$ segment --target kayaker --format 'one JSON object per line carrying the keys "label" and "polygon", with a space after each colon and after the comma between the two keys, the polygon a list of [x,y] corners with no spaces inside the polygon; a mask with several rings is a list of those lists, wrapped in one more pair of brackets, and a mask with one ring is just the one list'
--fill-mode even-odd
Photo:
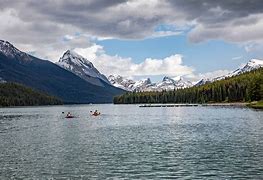
{"label": "kayaker", "polygon": [[98,115],[98,110],[95,110],[94,115]]}
{"label": "kayaker", "polygon": [[71,113],[69,111],[66,116],[67,117],[72,117]]}
{"label": "kayaker", "polygon": [[100,111],[99,113],[98,110],[93,111],[95,112],[90,111],[91,115],[96,116],[100,115]]}

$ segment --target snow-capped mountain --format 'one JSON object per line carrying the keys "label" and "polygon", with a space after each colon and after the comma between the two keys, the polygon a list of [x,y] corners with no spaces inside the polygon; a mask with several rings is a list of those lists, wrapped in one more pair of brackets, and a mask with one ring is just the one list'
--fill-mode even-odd
{"label": "snow-capped mountain", "polygon": [[110,75],[108,78],[108,79],[113,86],[129,91],[142,91],[148,88],[153,85],[150,79],[151,78],[144,79],[137,81],[135,81],[131,79],[125,78],[119,75]]}
{"label": "snow-capped mountain", "polygon": [[242,67],[237,69],[234,71],[228,74],[211,79],[202,79],[195,84],[195,86],[199,86],[204,84],[216,81],[231,77],[242,74],[243,73],[247,72],[263,67],[263,60],[255,59],[251,59],[249,62]]}
{"label": "snow-capped mountain", "polygon": [[200,80],[195,83],[193,83],[195,87],[196,86],[200,86],[211,82],[212,81],[206,78],[204,78]]}
{"label": "snow-capped mountain", "polygon": [[30,61],[32,60],[30,56],[27,54],[19,50],[10,43],[8,41],[0,40],[0,53],[12,59],[16,59],[20,61],[24,61],[25,62]]}
{"label": "snow-capped mountain", "polygon": [[136,81],[132,88],[134,92],[135,91],[137,92],[142,91],[152,91],[155,85],[155,84],[152,83],[150,79],[151,78],[147,78],[145,79],[141,79],[143,80]]}
{"label": "snow-capped mountain", "polygon": [[113,97],[120,94],[124,93],[124,91],[109,84],[97,78],[93,78],[102,83],[103,86],[94,85],[86,81],[75,74],[47,60],[43,60],[28,54],[19,50],[11,44],[5,41],[0,40],[0,83],[9,82],[14,82],[30,87],[34,89],[60,98],[66,103],[108,103],[112,102]]}
{"label": "snow-capped mountain", "polygon": [[172,90],[176,89],[185,88],[193,86],[191,82],[190,81],[186,81],[181,77],[177,77],[177,79],[173,79],[169,77],[165,76],[162,81],[163,82],[157,83],[156,87],[157,86],[158,88],[156,89],[161,90]]}
{"label": "snow-capped mountain", "polygon": [[116,87],[118,87],[124,89],[128,91],[137,91],[135,92],[144,91],[154,91],[171,90],[189,87],[193,86],[192,85],[192,83],[188,81],[185,81],[180,77],[176,79],[173,79],[169,77],[165,76],[161,82],[156,83],[152,83],[150,79],[150,78],[143,79],[138,81],[134,81],[129,79],[126,79],[120,76],[116,76],[110,75],[108,78],[111,83]]}
{"label": "snow-capped mountain", "polygon": [[132,89],[135,83],[136,82],[130,79],[125,78],[119,75],[110,75],[108,78],[109,82],[114,86],[128,91],[132,91]]}
{"label": "snow-capped mountain", "polygon": [[57,63],[57,65],[77,75],[83,79],[91,83],[96,85],[103,86],[102,82],[99,80],[101,80],[109,84],[111,84],[110,83],[107,78],[96,69],[92,63],[85,58],[81,56],[73,51],[69,50],[67,50],[59,60]]}
{"label": "snow-capped mountain", "polygon": [[263,67],[263,60],[253,59],[251,59],[248,63],[241,68],[239,68],[231,73],[226,76],[228,77],[230,77],[234,76],[247,72]]}

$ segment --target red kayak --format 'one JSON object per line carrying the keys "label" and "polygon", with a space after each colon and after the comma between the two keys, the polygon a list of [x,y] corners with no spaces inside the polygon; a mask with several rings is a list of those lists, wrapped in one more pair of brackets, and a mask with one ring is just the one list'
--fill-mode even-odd
{"label": "red kayak", "polygon": [[102,113],[98,113],[96,114],[90,114],[93,116],[98,116]]}

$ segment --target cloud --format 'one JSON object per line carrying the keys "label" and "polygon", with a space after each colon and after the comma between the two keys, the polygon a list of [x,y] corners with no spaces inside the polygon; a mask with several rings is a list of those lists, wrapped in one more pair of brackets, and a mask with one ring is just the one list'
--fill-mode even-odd
{"label": "cloud", "polygon": [[[189,80],[193,82],[197,82],[201,79],[211,79],[225,75],[227,75],[235,70],[226,70],[228,69],[219,70],[203,73],[196,73],[194,68],[183,64],[183,56],[179,54],[175,54],[161,59],[148,58],[144,59],[141,63],[134,63],[132,58],[125,58],[117,55],[113,56],[106,54],[102,46],[94,44],[87,48],[75,48],[74,51],[91,61],[98,70],[102,73],[108,76],[113,74],[114,75],[119,75],[131,78],[140,77],[148,77],[167,76],[177,78],[180,76],[187,80]],[[242,56],[232,57],[233,61],[234,60],[242,58]],[[240,64],[239,68],[244,66],[244,64]]]}
{"label": "cloud", "polygon": [[156,75],[181,76],[193,73],[194,69],[191,67],[184,65],[183,64],[182,56],[178,54],[172,55],[163,59],[159,59],[147,58],[140,63],[134,63],[131,58],[124,58],[117,55],[113,56],[108,55],[104,52],[103,47],[95,44],[88,48],[78,48],[74,49],[76,52],[90,60],[98,69],[98,70],[107,75],[114,74],[125,76],[152,76]]}
{"label": "cloud", "polygon": [[261,42],[250,42],[248,43],[244,43],[243,45],[245,49],[245,51],[249,53],[252,52],[262,52],[263,50],[263,43]]}
{"label": "cloud", "polygon": [[82,48],[84,49],[78,48],[74,49],[77,53],[83,56],[92,62],[99,71],[108,76],[112,74],[125,76],[131,78],[137,76],[141,77],[158,76],[165,76],[176,77],[180,76],[186,79],[194,82],[204,78],[212,79],[232,72],[232,70],[218,70],[210,72],[204,73],[196,73],[194,68],[183,64],[183,56],[179,54],[172,55],[161,59],[148,58],[144,59],[141,63],[134,63],[132,58],[125,58],[117,55],[113,56],[108,55],[102,48],[104,47],[94,44],[87,48]]}
{"label": "cloud", "polygon": [[[20,24],[29,24],[19,29],[23,31],[29,30],[36,33],[49,34],[57,36],[57,33],[64,33],[73,29],[101,38],[106,37],[110,37],[126,39],[135,39],[146,38],[152,36],[156,27],[161,24],[168,24],[176,26],[184,26],[187,24],[195,24],[195,28],[190,29],[191,35],[189,39],[194,42],[202,41],[211,38],[221,38],[230,41],[244,41],[253,40],[260,36],[260,29],[262,30],[262,22],[263,4],[261,0],[243,0],[213,1],[209,0],[191,1],[187,1],[177,0],[173,1],[163,0],[115,0],[111,1],[105,0],[74,1],[70,0],[58,0],[54,1],[48,0],[35,1],[31,0],[17,1],[10,1],[4,0],[0,2],[0,6],[3,11],[14,11],[13,16],[20,20]],[[231,28],[236,30],[241,26],[240,33],[244,32],[252,32],[249,30],[254,30],[257,32],[249,33],[244,37],[238,35],[239,33],[231,33]],[[220,33],[220,29],[228,33]],[[204,36],[208,32],[208,37]],[[223,29],[227,27],[227,31]]]}
{"label": "cloud", "polygon": [[214,71],[205,73],[200,73],[196,76],[203,78],[208,78],[210,79],[222,76],[231,73],[229,72],[233,72],[229,70],[218,70]]}
{"label": "cloud", "polygon": [[243,56],[235,56],[237,57],[233,57],[232,60],[239,60],[243,58]]}
{"label": "cloud", "polygon": [[233,72],[229,70],[215,70],[217,71],[213,71],[205,73],[200,73],[194,74],[196,73],[189,74],[185,76],[186,79],[191,81],[194,82],[198,81],[202,79],[211,79],[225,75],[231,73],[229,72]]}
{"label": "cloud", "polygon": [[[255,42],[262,42],[263,40],[263,14],[259,14],[255,15],[252,15],[238,20],[238,24],[236,24],[237,22],[236,21],[232,21],[226,22],[224,24],[216,26],[210,26],[210,24],[200,24],[196,26],[193,29],[189,34],[189,37],[190,41],[195,42],[199,42],[208,40],[213,39],[219,39],[226,40],[226,41],[239,43],[246,42],[248,43],[252,41]],[[247,22],[251,22],[252,20],[256,21],[252,24],[247,25]]]}
{"label": "cloud", "polygon": [[57,41],[50,43],[46,44],[44,43],[37,46],[36,46],[29,44],[16,44],[14,45],[23,51],[27,52],[37,57],[55,62],[58,61],[59,57],[67,50],[71,50],[77,48],[83,49],[83,48],[92,46],[94,44],[90,39],[90,38],[84,35],[64,35],[66,36],[62,37]]}
{"label": "cloud", "polygon": [[[175,35],[182,33],[186,33],[190,41],[196,43],[214,39],[218,39],[241,44],[249,51],[263,47],[263,5],[262,0],[231,0],[223,1],[201,0],[197,1],[191,0],[186,1],[180,0],[110,0],[91,0],[87,1],[75,0],[42,0],[38,1],[32,0],[15,1],[5,0],[0,0],[0,18],[3,19],[0,29],[0,38],[14,43],[20,48],[24,50],[31,51],[45,58],[49,58],[53,61],[66,49],[89,47],[91,39],[99,40],[112,38],[123,39],[139,39],[152,38]],[[167,25],[167,27],[158,31],[155,29],[161,25]],[[82,35],[80,38],[74,34],[77,32]],[[177,30],[181,28],[184,30],[174,31],[174,26]]]}
{"label": "cloud", "polygon": [[150,38],[152,38],[165,37],[170,36],[180,35],[184,32],[180,31],[157,31],[155,32],[154,32]]}
{"label": "cloud", "polygon": [[79,54],[87,58],[87,59],[94,60],[98,57],[98,54],[100,57],[100,54],[104,53],[103,47],[99,45],[95,44],[87,48],[75,48],[74,51],[75,51]]}

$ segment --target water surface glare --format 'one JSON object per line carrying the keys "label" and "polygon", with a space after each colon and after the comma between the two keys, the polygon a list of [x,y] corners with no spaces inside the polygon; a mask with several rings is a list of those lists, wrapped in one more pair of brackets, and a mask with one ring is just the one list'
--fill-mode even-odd
{"label": "water surface glare", "polygon": [[[197,107],[141,108],[137,105],[116,105],[107,104],[103,105],[84,105],[12,108],[0,108],[0,179],[9,179],[14,178],[24,179],[28,178],[33,179],[82,179],[107,179],[173,179],[177,178],[192,179],[263,179],[263,112],[245,108]],[[62,113],[69,111],[78,117],[73,119],[65,119]],[[98,117],[91,117],[88,111],[96,109],[103,113]]]}

